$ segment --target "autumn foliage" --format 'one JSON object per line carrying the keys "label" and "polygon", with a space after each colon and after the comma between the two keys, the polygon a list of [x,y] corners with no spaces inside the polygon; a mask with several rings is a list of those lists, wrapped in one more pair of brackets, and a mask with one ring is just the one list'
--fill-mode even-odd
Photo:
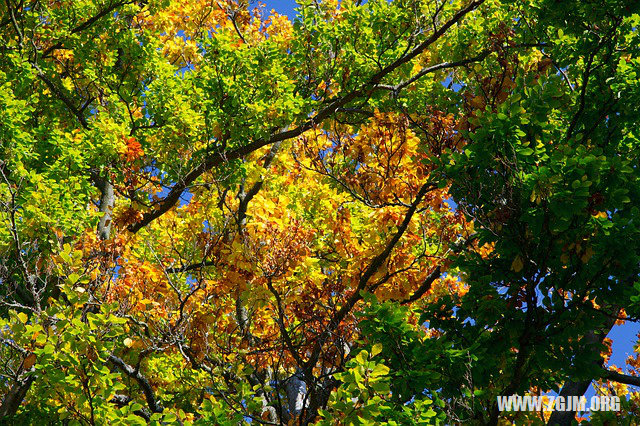
{"label": "autumn foliage", "polygon": [[[639,416],[640,355],[633,353],[625,366],[612,366],[611,327],[639,319],[640,226],[638,152],[640,46],[638,5],[630,1],[368,0],[299,0],[296,17],[282,16],[259,3],[238,0],[208,1],[7,1],[0,5],[0,345],[0,424],[363,424],[570,424],[572,420],[614,422]],[[558,392],[582,395],[593,381],[598,393],[622,396],[623,411],[610,413],[499,412],[496,396]]]}

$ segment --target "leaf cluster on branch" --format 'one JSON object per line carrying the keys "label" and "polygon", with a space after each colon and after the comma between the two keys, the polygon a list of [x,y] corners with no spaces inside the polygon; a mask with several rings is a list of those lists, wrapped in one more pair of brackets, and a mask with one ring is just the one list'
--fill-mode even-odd
{"label": "leaf cluster on branch", "polygon": [[0,5],[0,423],[15,424],[397,424],[571,424],[582,412],[499,412],[496,396],[552,392],[579,397],[592,382],[600,393],[622,396],[622,411],[592,414],[591,421],[622,421],[638,415],[639,354],[629,357],[626,371],[610,363],[612,326],[640,318],[640,188],[639,184],[640,5],[628,0],[553,1],[549,0],[301,0],[291,19],[247,0],[77,0],[4,0]]}

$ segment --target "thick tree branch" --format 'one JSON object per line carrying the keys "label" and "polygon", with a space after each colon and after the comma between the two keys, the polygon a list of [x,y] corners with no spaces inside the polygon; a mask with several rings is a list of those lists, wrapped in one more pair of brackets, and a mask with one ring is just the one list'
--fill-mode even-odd
{"label": "thick tree branch", "polygon": [[130,365],[125,362],[120,358],[114,355],[110,355],[108,359],[119,369],[127,375],[135,380],[143,392],[149,408],[154,413],[161,413],[164,409],[156,399],[154,390],[149,382],[140,372]]}
{"label": "thick tree branch", "polygon": [[15,415],[26,394],[35,378],[32,374],[28,376],[17,379],[9,391],[4,397],[0,406],[0,419],[8,418]]}
{"label": "thick tree branch", "polygon": [[102,214],[97,227],[97,232],[100,239],[105,240],[109,238],[111,228],[112,216],[115,200],[113,185],[106,179],[101,177],[97,174],[92,174],[92,181],[101,193],[99,210]]}
{"label": "thick tree branch", "polygon": [[[129,404],[133,399],[129,396],[120,394],[116,394],[109,402],[114,404],[120,407],[123,407]],[[150,414],[144,409],[134,411],[134,415],[135,414],[143,418],[147,421],[150,421]]]}
{"label": "thick tree branch", "polygon": [[[28,371],[20,373],[15,379],[14,383],[4,397],[0,406],[0,419],[11,417],[15,415],[35,378],[34,374],[27,374],[32,372],[33,368]],[[6,345],[19,352],[25,359],[30,353],[26,350],[13,342],[11,339],[0,339],[0,343]]]}
{"label": "thick tree branch", "polygon": [[16,18],[13,7],[12,7],[10,2],[11,1],[7,0],[5,2],[7,7],[10,19],[10,23],[11,22],[18,37],[19,44],[22,49],[24,42],[24,38],[23,33],[18,24]]}
{"label": "thick tree branch", "polygon": [[636,386],[640,387],[640,377],[636,376],[633,376],[616,372],[617,371],[607,370],[603,368],[604,372],[603,379],[609,380],[629,385]]}

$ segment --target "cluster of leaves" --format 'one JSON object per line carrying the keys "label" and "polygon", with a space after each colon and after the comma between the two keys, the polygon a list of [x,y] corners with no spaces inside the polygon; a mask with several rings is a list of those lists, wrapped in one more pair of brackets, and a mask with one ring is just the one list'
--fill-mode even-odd
{"label": "cluster of leaves", "polygon": [[553,391],[579,395],[596,379],[600,392],[626,395],[621,413],[595,414],[593,420],[617,420],[640,413],[638,394],[625,385],[637,385],[638,356],[629,358],[630,373],[608,366],[606,334],[616,322],[640,319],[639,152],[640,43],[638,6],[633,1],[379,0],[300,0],[293,20],[244,0],[6,1],[0,7],[0,246],[0,418],[10,423],[129,424],[414,424],[526,422],[570,423],[576,413],[499,413],[495,396]]}

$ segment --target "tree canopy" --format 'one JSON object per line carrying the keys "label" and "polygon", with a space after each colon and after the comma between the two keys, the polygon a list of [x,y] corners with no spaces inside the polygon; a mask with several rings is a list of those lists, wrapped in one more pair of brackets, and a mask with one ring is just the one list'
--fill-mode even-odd
{"label": "tree canopy", "polygon": [[622,411],[592,413],[589,422],[626,421],[640,414],[639,384],[640,351],[623,366],[610,365],[611,340],[606,337],[613,324],[640,320],[640,78],[640,3],[629,0],[299,0],[295,18],[285,17],[249,0],[4,0],[0,12],[0,424],[180,424],[184,425],[241,424],[569,424],[586,420],[574,412],[499,412],[498,395],[582,395],[592,382],[600,393],[622,397]]}

